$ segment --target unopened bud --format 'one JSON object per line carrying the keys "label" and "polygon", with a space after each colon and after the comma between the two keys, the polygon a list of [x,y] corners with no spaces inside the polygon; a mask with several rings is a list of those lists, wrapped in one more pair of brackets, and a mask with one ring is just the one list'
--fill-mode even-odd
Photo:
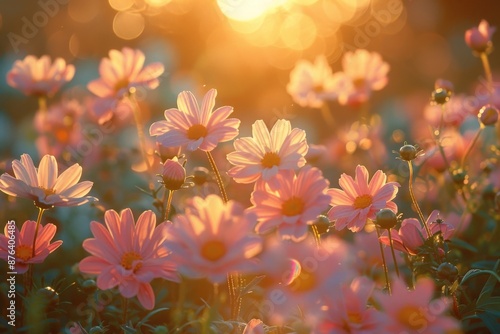
{"label": "unopened bud", "polygon": [[468,46],[474,51],[478,53],[488,52],[491,50],[492,46],[491,38],[496,28],[494,27],[490,27],[486,20],[482,20],[478,27],[474,27],[466,31],[465,36],[465,41]]}
{"label": "unopened bud", "polygon": [[181,188],[185,181],[186,177],[186,173],[185,169],[178,161],[177,157],[173,158],[165,161],[163,165],[162,177],[165,188],[172,190],[177,190]]}
{"label": "unopened bud", "polygon": [[384,229],[389,229],[395,227],[397,223],[397,215],[392,210],[388,209],[381,209],[376,215],[376,224],[380,227]]}
{"label": "unopened bud", "polygon": [[415,159],[418,155],[419,151],[415,146],[407,144],[405,144],[405,145],[401,147],[399,151],[400,157],[403,160],[407,161],[411,161]]}
{"label": "unopened bud", "polygon": [[208,170],[204,167],[195,167],[193,171],[193,179],[192,179],[195,184],[196,185],[200,186],[204,184],[209,181],[210,177],[210,174]]}
{"label": "unopened bud", "polygon": [[458,271],[457,267],[452,264],[448,262],[443,262],[445,263],[441,263],[437,269],[437,277],[440,279],[447,280],[450,282],[454,282],[458,275]]}
{"label": "unopened bud", "polygon": [[431,97],[433,102],[437,104],[442,105],[448,102],[451,97],[452,93],[450,93],[452,92],[442,88],[437,88],[432,92],[432,96]]}
{"label": "unopened bud", "polygon": [[498,110],[493,106],[491,105],[486,105],[481,108],[478,114],[478,118],[479,120],[483,125],[488,126],[495,125],[498,120],[499,114]]}

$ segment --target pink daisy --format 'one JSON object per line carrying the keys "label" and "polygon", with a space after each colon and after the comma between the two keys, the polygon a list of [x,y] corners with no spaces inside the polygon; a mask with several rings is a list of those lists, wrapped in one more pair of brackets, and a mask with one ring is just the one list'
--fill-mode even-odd
{"label": "pink daisy", "polygon": [[429,278],[422,278],[417,281],[414,290],[408,290],[403,280],[395,277],[391,285],[392,289],[392,295],[388,295],[378,291],[373,294],[388,318],[385,325],[385,332],[390,333],[399,333],[418,334],[422,333],[431,334],[438,334],[455,331],[459,331],[460,327],[457,320],[445,314],[451,304],[450,299],[442,298],[432,300],[435,289],[434,281]]}
{"label": "pink daisy", "polygon": [[343,190],[334,188],[327,190],[332,199],[331,202],[332,207],[328,213],[328,217],[335,222],[335,228],[340,231],[346,227],[353,232],[357,232],[363,229],[368,219],[373,220],[377,212],[382,209],[388,208],[397,213],[397,205],[392,201],[395,197],[398,191],[399,184],[395,182],[390,182],[386,183],[387,175],[380,170],[375,173],[371,181],[368,183],[369,175],[367,169],[359,164],[356,168],[356,175],[354,181],[350,175],[342,174],[339,180],[339,185]]}
{"label": "pink daisy", "polygon": [[[315,243],[314,238],[310,237],[300,242],[281,242],[283,249],[277,250],[284,255],[284,259],[291,260],[293,264],[288,269],[281,272],[281,280],[266,288],[267,300],[272,301],[274,306],[269,315],[272,322],[281,323],[296,313],[299,309],[305,313],[304,317],[309,322],[313,323],[317,321],[327,296],[338,296],[342,285],[354,277],[352,266],[354,259],[349,245],[340,238],[332,237],[323,239],[319,246]],[[267,256],[274,257],[270,248]],[[264,263],[268,261],[263,259]]]}
{"label": "pink daisy", "polygon": [[372,91],[380,90],[385,87],[388,81],[387,74],[390,68],[388,64],[382,60],[380,54],[362,49],[359,49],[354,52],[348,52],[343,56],[342,63],[343,71],[333,74],[334,88],[338,93],[338,100],[340,104],[345,105],[347,104],[356,106],[365,102],[370,98]]}
{"label": "pink daisy", "polygon": [[61,156],[68,148],[77,146],[82,141],[82,132],[80,119],[83,113],[83,108],[77,100],[65,100],[52,106],[46,111],[38,111],[35,116],[34,123],[35,127],[39,134],[39,136],[36,141],[37,147],[41,155],[50,154],[57,156]]}
{"label": "pink daisy", "polygon": [[252,258],[262,250],[262,239],[252,233],[256,219],[254,215],[245,211],[241,205],[233,201],[224,204],[221,198],[216,195],[209,195],[204,199],[200,197],[194,197],[186,210],[185,214],[175,216],[173,224],[168,227],[165,246],[172,251],[173,260],[178,264],[179,273],[191,278],[206,278],[212,282],[217,283],[223,282],[226,278],[227,274],[239,271],[252,271],[254,267]]}
{"label": "pink daisy", "polygon": [[212,111],[214,107],[217,94],[217,90],[211,88],[204,97],[200,108],[193,94],[188,91],[183,91],[178,96],[177,102],[178,108],[172,108],[165,111],[164,115],[166,120],[153,123],[150,128],[150,136],[157,136],[157,140],[165,147],[171,147],[186,146],[187,150],[192,151],[199,149],[203,151],[210,151],[214,149],[219,142],[224,142],[234,139],[238,134],[238,128],[240,124],[240,120],[233,118],[226,118],[233,112],[233,108],[229,106],[224,106]]}
{"label": "pink daisy", "polygon": [[88,274],[97,275],[97,286],[103,290],[111,289],[118,286],[119,292],[126,298],[137,297],[143,307],[147,309],[153,309],[155,301],[155,295],[150,283],[155,278],[162,278],[173,281],[179,281],[176,271],[176,265],[171,261],[169,252],[163,245],[166,235],[166,222],[160,224],[155,228],[156,218],[152,211],[145,211],[139,217],[136,225],[131,209],[125,209],[119,214],[113,210],[106,211],[104,216],[106,225],[93,221],[90,226],[94,238],[86,239],[83,243],[83,248],[92,255],[83,259],[79,265],[80,271]]}
{"label": "pink daisy", "polygon": [[[416,255],[418,252],[418,248],[422,246],[428,237],[426,230],[417,219],[411,218],[404,219],[399,230],[391,229],[390,231],[393,243],[393,247],[398,250],[405,252],[411,255]],[[444,240],[449,240],[452,236],[455,229],[452,225],[440,220],[438,222],[439,212],[440,211],[434,210],[429,216],[426,222],[430,230],[433,235],[440,232]],[[379,239],[380,242],[390,247],[390,241],[386,231]]]}
{"label": "pink daisy", "polygon": [[52,64],[50,57],[46,55],[39,59],[31,55],[27,55],[23,60],[16,60],[12,68],[7,74],[7,83],[12,87],[22,91],[25,95],[40,96],[52,96],[60,89],[62,85],[70,81],[74,77],[75,69],[73,65],[67,65],[64,59],[58,57]]}
{"label": "pink daisy", "polygon": [[324,55],[316,56],[314,64],[306,60],[299,60],[290,74],[290,80],[286,88],[287,92],[291,95],[294,101],[303,107],[320,108],[326,100],[334,100],[337,96],[330,66],[328,64],[327,59]]}
{"label": "pink daisy", "polygon": [[99,68],[100,78],[92,81],[88,85],[88,89],[97,96],[102,98],[106,98],[110,97],[119,99],[133,87],[143,87],[151,89],[157,88],[159,84],[158,78],[164,71],[164,67],[161,63],[156,62],[144,67],[145,56],[142,51],[126,47],[121,50],[109,50],[109,58],[102,58]]}
{"label": "pink daisy", "polygon": [[12,166],[15,177],[5,173],[0,176],[0,190],[10,196],[28,198],[34,200],[36,206],[40,208],[47,209],[56,206],[76,206],[98,200],[90,196],[85,196],[90,190],[93,184],[91,181],[85,181],[78,183],[82,173],[82,167],[78,164],[74,164],[58,176],[58,167],[56,159],[50,155],[46,155],[42,158],[38,169],[35,168],[31,157],[27,154],[23,154],[20,161],[14,159]]}
{"label": "pink daisy", "polygon": [[339,334],[354,334],[377,333],[383,332],[383,328],[385,319],[383,313],[371,307],[367,306],[369,299],[375,287],[375,283],[364,277],[356,277],[349,286],[343,285],[341,294],[333,298],[330,294],[327,299],[328,300],[324,318],[320,321],[313,333],[322,334],[338,333]]}
{"label": "pink daisy", "polygon": [[251,201],[254,206],[249,209],[257,215],[259,223],[256,228],[257,233],[266,233],[276,228],[281,236],[286,239],[291,239],[295,241],[299,241],[305,238],[307,234],[308,225],[312,224],[319,214],[326,210],[331,199],[327,193],[329,182],[323,176],[321,170],[314,167],[307,166],[299,171],[297,175],[292,171],[286,171],[282,172],[276,176],[275,183],[273,187],[264,182],[257,183],[251,197]]}
{"label": "pink daisy", "polygon": [[297,128],[292,129],[289,121],[280,119],[276,122],[270,132],[262,120],[257,120],[252,126],[252,137],[247,137],[236,139],[234,143],[235,151],[228,154],[227,157],[228,161],[235,166],[228,171],[229,176],[233,177],[236,182],[243,183],[251,183],[260,179],[267,181],[276,176],[280,170],[296,170],[305,165],[306,161],[304,157],[308,150],[305,131]]}
{"label": "pink daisy", "polygon": [[9,252],[9,240],[15,239],[15,271],[19,274],[23,274],[28,270],[29,264],[36,264],[43,263],[49,254],[55,251],[64,242],[60,240],[51,243],[52,238],[54,237],[57,229],[55,225],[49,223],[44,226],[40,225],[38,229],[35,250],[35,256],[32,256],[33,243],[36,227],[36,222],[28,220],[21,226],[21,231],[14,225],[5,224],[4,234],[0,236],[0,258],[6,261],[10,259],[9,255],[12,256]]}

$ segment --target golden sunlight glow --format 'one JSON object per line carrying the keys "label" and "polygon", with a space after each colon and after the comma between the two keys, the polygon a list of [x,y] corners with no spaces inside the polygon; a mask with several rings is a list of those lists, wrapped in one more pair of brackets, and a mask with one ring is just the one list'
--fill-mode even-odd
{"label": "golden sunlight glow", "polygon": [[288,16],[282,24],[280,37],[284,44],[289,48],[295,50],[303,50],[311,46],[315,39],[316,38],[317,30],[316,26],[313,20],[308,16],[299,12],[297,12]]}
{"label": "golden sunlight glow", "polygon": [[109,0],[109,3],[112,8],[117,11],[124,11],[130,9],[134,4],[134,0]]}
{"label": "golden sunlight glow", "polygon": [[227,17],[233,20],[241,21],[245,21],[252,20],[260,16],[264,16],[271,10],[281,5],[287,1],[285,0],[278,0],[274,1],[264,0],[217,0],[217,3],[222,13]]}
{"label": "golden sunlight glow", "polygon": [[155,7],[159,7],[167,4],[168,3],[172,1],[170,0],[145,0],[146,3],[151,6]]}
{"label": "golden sunlight glow", "polygon": [[116,35],[120,38],[127,40],[135,39],[141,35],[143,31],[145,26],[145,22],[144,18],[141,14],[137,13],[129,12],[118,12],[115,16],[113,22],[113,30]]}

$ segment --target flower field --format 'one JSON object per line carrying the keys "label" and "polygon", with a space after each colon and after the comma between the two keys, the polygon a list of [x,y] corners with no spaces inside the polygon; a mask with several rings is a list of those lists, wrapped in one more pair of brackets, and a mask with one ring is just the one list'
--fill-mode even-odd
{"label": "flower field", "polygon": [[1,307],[0,332],[36,334],[165,333],[297,334],[386,333],[409,334],[500,333],[500,100],[497,15],[500,6],[494,1],[452,4],[429,0],[108,0],[40,0],[25,6],[0,4],[0,28],[6,35],[0,46],[0,209]]}

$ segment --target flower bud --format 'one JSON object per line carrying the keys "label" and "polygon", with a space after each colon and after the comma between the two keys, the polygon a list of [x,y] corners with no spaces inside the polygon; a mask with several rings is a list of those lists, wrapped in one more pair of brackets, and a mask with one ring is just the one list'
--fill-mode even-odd
{"label": "flower bud", "polygon": [[442,105],[448,102],[452,94],[451,91],[441,88],[436,88],[432,93],[432,97],[431,95],[432,102],[436,103],[437,104]]}
{"label": "flower bud", "polygon": [[172,159],[169,159],[164,162],[163,167],[162,175],[163,183],[166,188],[170,190],[177,190],[181,188],[185,181],[186,177],[186,173],[185,169],[178,161],[177,157],[173,157]]}
{"label": "flower bud", "polygon": [[399,151],[400,157],[403,160],[407,161],[411,161],[415,159],[418,155],[419,151],[415,146],[407,144],[405,144],[405,145],[401,147]]}
{"label": "flower bud", "polygon": [[193,181],[195,184],[196,185],[200,186],[204,184],[209,181],[210,177],[210,174],[208,170],[204,167],[195,167],[193,171]]}
{"label": "flower bud", "polygon": [[88,279],[81,283],[81,289],[85,292],[89,294],[95,292],[97,289],[96,281],[91,279]]}
{"label": "flower bud", "polygon": [[450,282],[454,282],[458,275],[458,271],[457,267],[452,264],[448,262],[443,262],[445,263],[441,263],[437,269],[437,276],[438,278],[443,280],[447,280]]}
{"label": "flower bud", "polygon": [[397,215],[392,210],[385,208],[387,209],[381,209],[376,215],[376,219],[375,221],[378,226],[384,229],[388,229],[393,228],[396,226],[397,222]]}
{"label": "flower bud", "polygon": [[459,168],[452,171],[452,179],[455,184],[460,187],[464,186],[463,185],[468,183],[468,176],[466,172]]}
{"label": "flower bud", "polygon": [[478,118],[481,124],[488,126],[495,125],[498,120],[499,114],[499,112],[494,106],[490,105],[486,105],[481,108],[478,114]]}
{"label": "flower bud", "polygon": [[482,20],[477,28],[474,27],[466,31],[465,36],[465,41],[468,46],[474,51],[478,53],[488,52],[491,50],[492,46],[491,40],[492,36],[496,29],[495,27],[490,27],[486,20]]}
{"label": "flower bud", "polygon": [[315,225],[317,229],[319,234],[322,234],[327,232],[330,226],[330,221],[328,217],[324,215],[319,215],[314,223],[314,227]]}

